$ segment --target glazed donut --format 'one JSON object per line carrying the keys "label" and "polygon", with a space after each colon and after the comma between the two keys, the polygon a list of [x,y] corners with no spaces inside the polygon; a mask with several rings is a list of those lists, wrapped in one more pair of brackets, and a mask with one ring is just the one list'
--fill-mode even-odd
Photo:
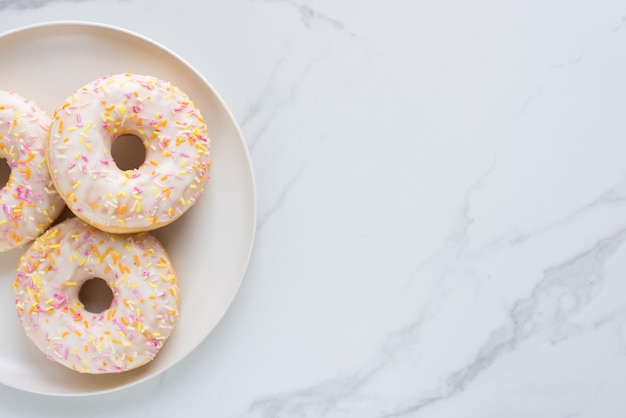
{"label": "glazed donut", "polygon": [[[102,77],[75,91],[54,113],[47,145],[48,162],[56,188],[76,216],[105,231],[123,233],[152,230],[174,221],[192,206],[203,191],[211,163],[210,144],[205,123],[198,109],[182,91],[168,82],[149,76],[126,73]],[[111,156],[112,143],[122,135],[136,135],[146,147],[145,161],[136,169],[120,170]]]}
{"label": "glazed donut", "polygon": [[4,158],[11,171],[8,181],[0,191],[0,252],[24,246],[43,233],[59,215],[65,206],[63,200],[58,194],[53,184],[46,165],[44,150],[50,119],[46,112],[39,108],[35,103],[12,92],[0,90],[0,158]]}
{"label": "glazed donut", "polygon": [[[120,372],[136,368],[152,360],[173,331],[178,318],[179,290],[175,273],[167,254],[157,239],[148,233],[118,235],[106,233],[86,224],[80,219],[72,217],[52,227],[37,239],[21,258],[14,284],[17,314],[27,334],[41,351],[50,359],[79,372],[95,374]],[[89,312],[79,298],[80,287],[87,281],[95,278],[104,279],[112,291],[113,297],[110,307],[99,313]]]}

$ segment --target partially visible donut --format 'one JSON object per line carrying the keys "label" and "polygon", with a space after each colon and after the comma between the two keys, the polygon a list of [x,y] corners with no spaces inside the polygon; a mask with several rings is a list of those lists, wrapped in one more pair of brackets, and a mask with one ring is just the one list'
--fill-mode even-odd
{"label": "partially visible donut", "polygon": [[0,252],[6,251],[24,246],[43,233],[59,215],[64,207],[64,202],[55,189],[46,164],[44,150],[51,118],[33,102],[13,92],[0,90],[0,158],[4,158],[11,171],[8,181],[0,191]]}
{"label": "partially visible donut", "polygon": [[[148,233],[118,235],[106,233],[88,225],[78,218],[70,218],[52,227],[36,240],[21,258],[14,284],[18,317],[29,337],[48,358],[76,371],[94,374],[120,372],[133,369],[147,363],[155,357],[174,329],[179,314],[179,289],[176,276],[168,255],[157,239]],[[109,308],[99,313],[89,312],[79,298],[80,287],[87,281],[96,278],[105,280],[114,295]]]}
{"label": "partially visible donut", "polygon": [[[186,94],[170,83],[151,76],[126,73],[102,77],[75,91],[54,113],[47,149],[50,168],[55,185],[71,210],[80,218],[104,231],[122,233],[152,230],[174,221],[192,206],[203,191],[211,163],[210,144],[206,125],[199,111]],[[111,155],[112,142],[122,135],[133,134],[141,139],[146,149],[145,161],[136,169],[120,170]]]}

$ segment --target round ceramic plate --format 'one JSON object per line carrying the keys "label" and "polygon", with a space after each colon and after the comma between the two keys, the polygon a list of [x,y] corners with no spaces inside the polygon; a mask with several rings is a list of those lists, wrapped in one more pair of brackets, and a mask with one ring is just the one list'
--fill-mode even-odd
{"label": "round ceramic plate", "polygon": [[99,375],[85,375],[74,372],[47,359],[26,336],[17,319],[14,304],[13,282],[18,261],[23,249],[0,254],[0,327],[2,338],[0,346],[0,382],[30,392],[57,395],[83,395],[117,390],[150,378],[164,371],[182,359],[201,343],[214,328],[230,305],[244,276],[253,244],[256,218],[256,204],[253,174],[247,149],[236,122],[214,89],[187,63],[169,50],[146,38],[121,29],[96,24],[71,22],[31,26],[0,35],[0,56],[5,57],[0,66],[0,89],[13,90],[25,97],[33,100],[50,113],[75,89],[105,74],[128,72],[152,75],[171,82],[185,91],[200,109],[206,121],[212,142],[213,166],[206,191],[188,212],[172,224],[153,232],[161,241],[170,255],[179,277],[181,300],[179,321],[174,333],[154,360],[145,366],[122,374]]}

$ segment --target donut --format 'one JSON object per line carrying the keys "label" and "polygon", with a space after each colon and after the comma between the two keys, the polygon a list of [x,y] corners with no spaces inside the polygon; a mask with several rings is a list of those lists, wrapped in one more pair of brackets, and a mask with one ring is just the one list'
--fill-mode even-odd
{"label": "donut", "polygon": [[0,253],[29,244],[49,227],[59,215],[65,206],[63,200],[56,191],[47,168],[44,148],[51,119],[46,112],[38,107],[36,103],[13,92],[0,90],[0,158],[3,158],[10,169],[9,180],[0,191]]}
{"label": "donut", "polygon": [[[20,260],[14,285],[17,315],[28,336],[48,358],[78,372],[94,374],[122,372],[136,368],[149,362],[155,357],[174,329],[179,315],[179,289],[176,275],[168,255],[157,239],[148,232],[120,235],[107,233],[91,226],[76,217],[72,217],[52,227],[36,239]],[[103,279],[113,293],[110,306],[101,312],[90,312],[80,298],[80,289],[89,279]]]}
{"label": "donut", "polygon": [[[206,125],[198,109],[184,92],[170,83],[151,76],[126,73],[104,76],[75,91],[54,112],[46,149],[50,169],[55,186],[73,213],[85,221],[107,232],[124,233],[146,231],[161,227],[177,219],[193,205],[204,190],[212,159]],[[146,149],[145,161],[137,168],[123,170],[118,167],[111,153],[112,143],[123,135],[133,135],[141,140]]]}

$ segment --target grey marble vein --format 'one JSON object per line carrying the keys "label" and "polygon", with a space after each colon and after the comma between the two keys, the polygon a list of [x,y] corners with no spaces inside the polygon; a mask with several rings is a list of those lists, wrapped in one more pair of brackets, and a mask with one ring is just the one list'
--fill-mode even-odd
{"label": "grey marble vein", "polygon": [[607,206],[620,205],[626,203],[626,178],[619,181],[619,182],[590,202],[576,209],[570,213],[565,215],[561,218],[538,227],[534,230],[518,234],[515,238],[510,238],[509,244],[512,246],[518,246],[531,239],[541,236],[562,226],[570,223],[592,210]]}
{"label": "grey marble vein", "polygon": [[[595,292],[596,288],[604,278],[603,270],[607,261],[626,240],[626,228],[598,242],[590,249],[546,270],[542,278],[528,296],[516,302],[509,313],[508,324],[492,332],[489,340],[485,342],[472,362],[449,376],[443,385],[435,391],[436,395],[421,396],[412,403],[382,416],[386,418],[410,416],[433,403],[447,399],[464,390],[484,371],[504,355],[514,350],[518,345],[541,330],[557,336],[557,343],[573,335],[559,335],[559,327],[568,321],[568,317],[589,303]],[[564,295],[574,296],[575,305],[565,310],[560,306],[551,315],[541,310],[541,303],[547,299],[557,304],[558,299]]]}
{"label": "grey marble vein", "polygon": [[322,13],[306,4],[300,4],[293,0],[261,0],[265,2],[280,3],[287,4],[298,12],[301,20],[307,28],[312,29],[314,24],[319,23],[337,31],[349,33],[350,35],[354,35],[354,33],[347,30],[345,24],[339,20]]}
{"label": "grey marble vein", "polygon": [[[590,303],[605,278],[604,269],[607,262],[626,240],[626,227],[612,235],[600,240],[585,251],[546,269],[530,293],[513,304],[504,323],[492,331],[488,339],[477,349],[475,358],[463,367],[451,373],[431,389],[415,394],[413,399],[394,405],[377,405],[379,412],[375,416],[379,418],[390,418],[415,416],[434,404],[444,401],[468,389],[472,383],[502,357],[512,352],[521,344],[532,336],[540,333],[545,334],[555,345],[591,329],[575,329],[570,326],[570,317]],[[368,402],[376,405],[376,399],[367,393],[367,386],[378,378],[379,374],[390,367],[394,367],[419,344],[419,329],[425,318],[419,316],[403,327],[388,335],[381,349],[381,355],[368,368],[328,380],[294,392],[259,399],[251,405],[250,413],[266,418],[280,416],[300,417],[311,416],[326,416],[338,413],[344,416],[353,402]],[[444,280],[456,263],[470,263],[463,254],[467,246],[467,230],[473,221],[469,214],[471,195],[478,189],[493,170],[493,165],[467,192],[458,223],[449,237],[447,247],[441,251],[441,259],[434,258],[429,262],[439,265],[435,280]],[[559,302],[563,296],[568,296],[575,302],[565,307]],[[557,308],[550,312],[541,311],[546,302]],[[601,321],[591,328],[603,325]]]}
{"label": "grey marble vein", "polygon": [[291,190],[295,185],[305,170],[306,166],[304,163],[286,183],[285,183],[278,196],[273,202],[269,208],[259,215],[257,223],[257,231],[261,230],[268,220],[270,218],[274,215],[277,210],[279,210]]}
{"label": "grey marble vein", "polygon": [[67,2],[80,3],[85,2],[91,0],[0,0],[0,10],[4,10],[10,8],[19,9],[21,10],[26,9],[30,9],[39,8],[51,3],[60,2]]}
{"label": "grey marble vein", "polygon": [[[289,82],[286,86],[280,85],[284,80],[278,80],[289,55],[289,51],[286,51],[277,61],[264,90],[257,101],[249,108],[242,122],[242,128],[249,127],[253,120],[260,119],[258,123],[258,127],[255,132],[249,135],[250,139],[248,145],[251,152],[253,152],[255,148],[264,136],[266,131],[277,116],[281,109],[286,108],[292,104],[296,98],[298,90],[314,68],[328,53],[330,49],[327,48],[314,55],[306,62],[293,81]],[[282,86],[283,92],[278,91]]]}

